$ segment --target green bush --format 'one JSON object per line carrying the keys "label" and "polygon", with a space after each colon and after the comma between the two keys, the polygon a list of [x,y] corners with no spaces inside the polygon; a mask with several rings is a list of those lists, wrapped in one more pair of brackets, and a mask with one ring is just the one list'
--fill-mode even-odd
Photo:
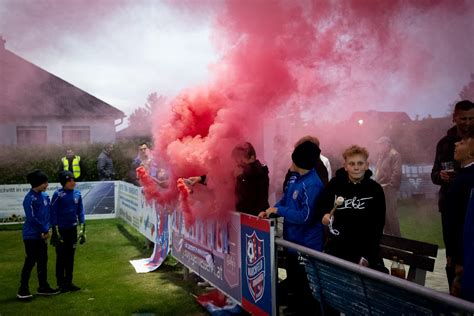
{"label": "green bush", "polygon": [[[46,173],[49,178],[49,182],[58,182],[57,172],[61,163],[60,159],[65,156],[66,149],[71,147],[67,145],[48,145],[46,146],[31,146],[27,147],[5,146],[0,146],[0,184],[17,184],[26,183],[26,174],[30,171],[36,169],[40,169]],[[114,150],[112,153],[112,158],[117,176],[115,180],[127,180],[129,176],[131,165],[134,158],[137,154],[138,141],[127,140],[118,142],[114,144]],[[72,147],[76,154],[80,156],[85,168],[85,181],[98,181],[97,166],[97,159],[105,144],[95,143],[96,144],[78,145]]]}

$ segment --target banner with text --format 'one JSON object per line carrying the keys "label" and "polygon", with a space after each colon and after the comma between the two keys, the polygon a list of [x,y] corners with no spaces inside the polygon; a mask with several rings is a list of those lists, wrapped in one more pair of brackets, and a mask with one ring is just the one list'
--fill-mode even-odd
{"label": "banner with text", "polygon": [[160,266],[167,256],[170,251],[170,245],[169,222],[170,212],[167,208],[157,204],[147,202],[142,192],[142,188],[129,183],[118,182],[117,207],[117,216],[123,219],[136,229],[149,240],[155,243],[155,248],[152,256],[147,259],[142,259],[138,262],[131,263],[135,266],[142,265],[136,272],[147,272],[152,271]]}
{"label": "banner with text", "polygon": [[[85,210],[86,218],[115,217],[115,182],[111,181],[105,182],[77,182],[76,189],[80,191],[83,199],[83,203]],[[0,185],[0,222],[22,222],[24,218],[23,200],[28,191],[32,188],[30,184],[14,184],[12,185]],[[46,192],[51,198],[55,190],[61,188],[60,183],[50,183]]]}
{"label": "banner with text", "polygon": [[172,255],[183,264],[211,283],[220,290],[240,303],[241,299],[240,254],[240,213],[232,213],[228,221],[219,223],[216,219],[198,220],[192,225],[186,229],[184,222],[183,214],[179,211],[174,211],[172,219]]}

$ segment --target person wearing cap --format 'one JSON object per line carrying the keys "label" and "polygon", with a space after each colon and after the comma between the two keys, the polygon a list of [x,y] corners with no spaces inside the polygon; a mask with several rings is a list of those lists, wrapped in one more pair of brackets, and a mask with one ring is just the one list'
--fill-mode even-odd
{"label": "person wearing cap", "polygon": [[[316,217],[325,225],[331,224],[333,229],[329,232],[325,252],[351,262],[379,270],[378,263],[379,243],[383,232],[386,210],[384,193],[380,184],[371,179],[372,173],[368,168],[368,151],[362,147],[354,145],[343,151],[344,167],[338,170],[325,189],[318,203]],[[338,197],[342,197],[344,201],[342,205],[338,206],[331,218],[330,210],[333,208]]]}
{"label": "person wearing cap", "polygon": [[[312,141],[306,141],[296,146],[292,154],[292,164],[291,169],[292,173],[287,183],[282,199],[273,206],[258,215],[263,218],[274,216],[280,216],[284,218],[283,233],[284,239],[304,246],[315,250],[322,251],[323,246],[324,234],[323,226],[319,222],[315,220],[315,214],[314,210],[318,199],[323,189],[323,183],[314,168],[315,162],[319,159],[320,151],[319,147]],[[287,312],[293,312],[297,314],[304,314],[309,309],[318,308],[312,296],[306,275],[305,268],[298,262],[298,254],[292,250],[288,250],[287,257],[287,277],[289,297],[288,301],[289,303]]]}
{"label": "person wearing cap", "polygon": [[50,227],[49,221],[50,217],[50,202],[49,197],[45,192],[48,186],[48,177],[40,170],[31,171],[27,176],[27,180],[30,184],[32,188],[26,195],[23,201],[23,206],[25,213],[25,220],[22,232],[26,255],[25,261],[22,269],[21,276],[20,287],[16,298],[23,300],[31,298],[32,296],[29,290],[29,280],[33,267],[37,264],[37,271],[39,286],[37,292],[38,295],[50,295],[59,294],[58,290],[52,289],[47,281],[47,240],[50,235],[49,231]]}
{"label": "person wearing cap", "polygon": [[[324,186],[326,186],[331,178],[332,172],[330,163],[328,158],[320,154],[314,163],[313,169],[314,168],[317,174],[323,183]],[[296,147],[304,142],[309,141],[315,143],[320,149],[320,141],[316,136],[306,135],[298,140],[294,146]],[[283,191],[285,191],[285,188],[293,172],[292,172],[290,168],[285,176],[285,179],[283,183]]]}
{"label": "person wearing cap", "polygon": [[400,153],[393,147],[392,140],[388,137],[384,136],[379,138],[376,142],[378,146],[378,156],[376,164],[374,180],[380,184],[384,191],[386,206],[386,214],[384,230],[384,234],[401,237],[400,227],[397,212],[397,197],[401,182],[402,166],[402,161]]}
{"label": "person wearing cap", "polygon": [[[59,174],[59,178],[62,188],[54,192],[51,204],[51,219],[52,231],[51,244],[56,247],[56,272],[57,284],[61,292],[77,291],[81,288],[72,283],[73,277],[74,261],[75,251],[78,240],[81,245],[85,242],[85,222],[84,209],[80,192],[74,189],[76,184],[74,179],[74,175],[69,171],[63,171]],[[81,225],[78,239],[78,225]]]}

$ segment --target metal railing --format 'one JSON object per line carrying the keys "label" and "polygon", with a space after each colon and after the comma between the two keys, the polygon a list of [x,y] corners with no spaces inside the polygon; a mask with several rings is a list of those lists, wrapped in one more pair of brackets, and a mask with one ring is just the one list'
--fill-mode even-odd
{"label": "metal railing", "polygon": [[[474,314],[474,303],[457,298],[411,282],[391,276],[375,270],[366,268],[348,261],[320,252],[302,246],[285,240],[281,238],[275,238],[276,245],[295,250],[310,257],[315,259],[320,262],[349,272],[358,275],[363,278],[380,282],[389,285],[394,288],[408,293],[415,296],[423,298],[436,305],[442,305],[457,312]],[[341,287],[345,285],[341,284]]]}

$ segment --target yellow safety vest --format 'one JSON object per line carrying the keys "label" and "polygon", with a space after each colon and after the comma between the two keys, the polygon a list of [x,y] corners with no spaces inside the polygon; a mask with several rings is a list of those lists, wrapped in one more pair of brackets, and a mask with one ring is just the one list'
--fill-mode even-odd
{"label": "yellow safety vest", "polygon": [[[76,155],[73,160],[72,164],[72,168],[74,176],[75,179],[79,178],[81,173],[80,164],[80,156],[78,156]],[[67,158],[63,156],[62,161],[62,162],[64,166],[64,170],[69,170],[69,162]]]}

